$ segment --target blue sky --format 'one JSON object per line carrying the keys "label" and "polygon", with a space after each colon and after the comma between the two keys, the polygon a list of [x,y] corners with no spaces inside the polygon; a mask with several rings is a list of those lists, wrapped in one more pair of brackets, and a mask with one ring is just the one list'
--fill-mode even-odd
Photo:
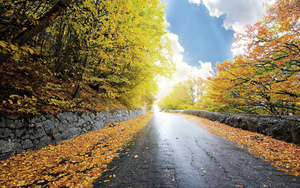
{"label": "blue sky", "polygon": [[233,59],[233,55],[231,51],[231,46],[234,41],[234,30],[227,30],[222,26],[225,18],[225,15],[218,17],[211,17],[208,10],[204,4],[196,5],[198,4],[192,4],[187,0],[166,0],[165,3],[167,3],[165,11],[167,20],[170,25],[167,30],[172,33],[177,34],[179,38],[179,42],[184,48],[183,58],[185,62],[192,66],[199,66],[199,60],[206,62],[211,62],[214,68],[216,62],[222,62],[227,59]]}
{"label": "blue sky", "polygon": [[164,96],[171,92],[173,86],[179,82],[182,82],[190,76],[206,78],[212,74],[210,73],[215,71],[216,62],[222,62],[227,59],[233,60],[233,56],[243,52],[242,49],[232,49],[231,47],[237,45],[234,41],[234,36],[237,32],[242,33],[246,24],[253,24],[260,20],[265,10],[263,4],[264,0],[162,0],[166,5],[165,9],[166,15],[166,21],[170,24],[167,29],[168,33],[166,35],[173,43],[173,60],[177,69],[173,76],[173,80],[162,79],[159,85],[161,89],[157,97],[159,98]]}

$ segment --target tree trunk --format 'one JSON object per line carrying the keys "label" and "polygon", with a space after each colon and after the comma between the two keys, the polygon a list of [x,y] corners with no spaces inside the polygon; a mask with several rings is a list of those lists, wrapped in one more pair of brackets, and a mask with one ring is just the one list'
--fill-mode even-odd
{"label": "tree trunk", "polygon": [[77,99],[78,97],[79,99],[80,93],[80,92],[83,86],[84,78],[85,71],[88,65],[90,50],[89,51],[86,55],[85,59],[85,63],[83,71],[81,78],[81,79],[80,83],[79,83],[77,88],[74,94],[73,98]]}
{"label": "tree trunk", "polygon": [[[37,35],[50,25],[61,13],[64,10],[71,4],[72,0],[60,0],[55,4],[51,10],[38,20],[39,24],[30,27],[22,32],[12,40],[12,44],[20,46],[22,46],[35,36]],[[0,55],[0,65],[1,65],[9,59],[11,55],[9,52],[3,53],[3,51]]]}
{"label": "tree trunk", "polygon": [[[61,61],[57,60],[54,67],[50,69],[50,72],[52,72],[52,73],[57,71],[63,64],[64,63],[68,61],[70,57],[72,45],[69,45],[65,51],[65,54]],[[38,82],[35,83],[32,89],[32,92],[35,92],[36,90],[41,84],[44,80],[46,76],[48,76],[50,73],[48,72],[47,74],[42,76],[38,81]],[[72,37],[71,39],[71,35],[68,40],[68,43],[71,43]],[[61,47],[61,44],[60,45]]]}

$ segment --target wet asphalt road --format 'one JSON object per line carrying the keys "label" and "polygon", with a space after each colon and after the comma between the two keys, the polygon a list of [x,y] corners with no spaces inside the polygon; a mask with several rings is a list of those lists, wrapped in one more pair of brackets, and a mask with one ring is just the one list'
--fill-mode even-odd
{"label": "wet asphalt road", "polygon": [[[113,161],[108,167],[113,170],[106,172],[94,182],[94,187],[184,187],[188,188],[195,187],[219,188],[228,187],[236,187],[241,184],[244,187],[263,187],[263,185],[274,188],[274,187],[283,188],[281,187],[293,188],[300,187],[300,177],[291,176],[281,171],[277,171],[276,167],[272,167],[269,163],[253,156],[245,150],[241,150],[236,147],[234,143],[224,140],[220,137],[212,134],[177,115],[165,113],[155,113],[152,119],[144,130],[140,134],[134,144],[129,147],[129,151],[121,155],[120,159]],[[136,154],[139,157],[135,158]]]}

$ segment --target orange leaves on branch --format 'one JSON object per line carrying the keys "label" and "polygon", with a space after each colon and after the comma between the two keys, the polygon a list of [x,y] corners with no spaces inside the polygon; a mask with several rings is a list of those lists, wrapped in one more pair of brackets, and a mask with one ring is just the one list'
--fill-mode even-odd
{"label": "orange leaves on branch", "polygon": [[210,110],[251,113],[282,115],[300,115],[300,83],[299,79],[300,69],[299,63],[295,63],[300,60],[300,42],[299,38],[300,32],[300,7],[298,1],[282,0],[278,0],[273,5],[268,7],[267,13],[262,20],[252,25],[245,26],[246,34],[238,34],[235,40],[242,43],[242,47],[245,53],[235,56],[233,61],[226,60],[222,63],[217,65],[218,74],[209,79],[214,83],[210,85],[207,97],[211,99],[215,107]]}

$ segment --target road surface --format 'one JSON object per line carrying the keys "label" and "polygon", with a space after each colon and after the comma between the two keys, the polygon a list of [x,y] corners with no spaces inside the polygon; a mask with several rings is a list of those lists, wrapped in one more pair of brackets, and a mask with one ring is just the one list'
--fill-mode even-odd
{"label": "road surface", "polygon": [[286,174],[262,160],[249,153],[245,150],[241,150],[232,142],[224,140],[220,137],[212,134],[177,115],[165,113],[155,113],[152,119],[147,126],[140,134],[134,143],[129,147],[129,151],[124,151],[120,158],[112,162],[108,167],[113,170],[106,172],[94,182],[94,187],[167,187],[182,187],[186,188],[199,187],[211,188],[236,187],[240,185],[244,187],[262,187],[266,186],[274,188],[284,188],[282,187],[293,188],[300,187],[300,178]]}

